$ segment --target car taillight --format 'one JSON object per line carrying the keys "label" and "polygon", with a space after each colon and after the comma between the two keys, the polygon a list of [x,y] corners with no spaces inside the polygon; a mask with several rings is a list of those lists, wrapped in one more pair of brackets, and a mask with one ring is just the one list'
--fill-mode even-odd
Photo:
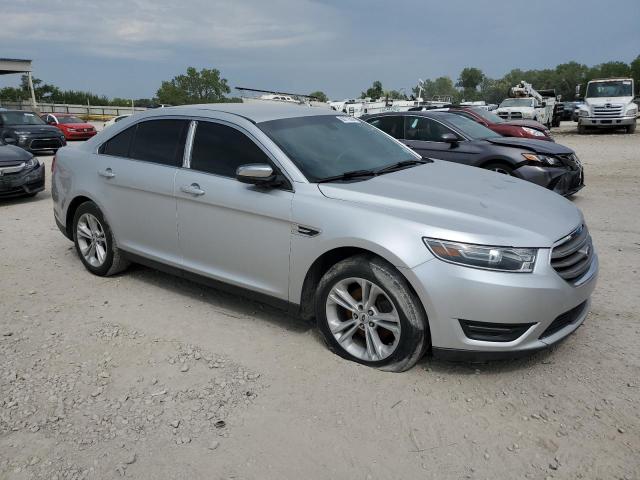
{"label": "car taillight", "polygon": [[55,168],[56,158],[56,156],[54,155],[52,160],[51,169],[51,173],[53,173]]}

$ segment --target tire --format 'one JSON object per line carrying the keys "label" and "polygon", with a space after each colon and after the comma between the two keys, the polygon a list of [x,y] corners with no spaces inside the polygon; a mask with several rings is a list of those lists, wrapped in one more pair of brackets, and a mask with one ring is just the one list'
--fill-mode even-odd
{"label": "tire", "polygon": [[[328,270],[319,283],[315,299],[315,309],[318,326],[330,350],[343,358],[385,371],[400,372],[410,369],[423,356],[430,344],[427,318],[418,297],[411,289],[405,278],[389,263],[377,257],[364,255],[357,255],[339,262]],[[363,301],[363,282],[365,291],[371,292],[371,305]],[[337,296],[335,289],[341,289],[343,296]]]}
{"label": "tire", "polygon": [[[97,276],[110,276],[123,271],[129,266],[130,262],[124,258],[121,250],[117,248],[113,234],[101,211],[93,202],[85,202],[78,207],[73,217],[73,238],[77,253],[86,269]],[[91,248],[89,244],[93,245],[93,256],[91,252]]]}
{"label": "tire", "polygon": [[631,134],[632,134],[635,132],[636,128],[636,123],[629,125],[626,127],[626,133]]}
{"label": "tire", "polygon": [[587,133],[587,128],[579,123],[578,124],[578,133],[579,135],[583,135]]}
{"label": "tire", "polygon": [[497,173],[504,174],[509,176],[513,176],[514,169],[506,163],[498,162],[490,162],[492,163],[485,164],[482,168],[493,171]]}

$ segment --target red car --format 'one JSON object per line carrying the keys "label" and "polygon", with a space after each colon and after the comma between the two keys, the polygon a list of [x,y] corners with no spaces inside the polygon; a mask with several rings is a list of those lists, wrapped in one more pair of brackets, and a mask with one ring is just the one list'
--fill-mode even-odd
{"label": "red car", "polygon": [[96,134],[97,132],[94,126],[71,114],[50,113],[52,114],[43,114],[41,117],[47,124],[55,126],[63,132],[66,140],[82,140],[90,138]]}
{"label": "red car", "polygon": [[516,137],[540,140],[554,141],[550,135],[550,130],[542,124],[533,120],[506,120],[487,110],[479,107],[449,107],[447,110],[452,113],[462,115],[479,123],[499,134],[506,137]]}

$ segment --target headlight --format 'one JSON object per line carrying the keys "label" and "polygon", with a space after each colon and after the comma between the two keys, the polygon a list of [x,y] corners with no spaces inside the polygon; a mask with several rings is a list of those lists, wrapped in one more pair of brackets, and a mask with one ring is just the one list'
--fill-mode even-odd
{"label": "headlight", "polygon": [[542,155],[540,154],[522,153],[523,157],[530,162],[541,163],[547,166],[561,166],[562,164],[560,160],[552,156]]}
{"label": "headlight", "polygon": [[529,134],[538,137],[545,137],[546,135],[542,132],[538,130],[528,127],[522,127],[523,130]]}
{"label": "headlight", "polygon": [[25,169],[32,169],[38,166],[39,166],[39,162],[35,157],[31,157],[25,164]]}
{"label": "headlight", "polygon": [[580,117],[581,116],[585,116],[585,117],[589,115],[589,111],[585,109],[580,109],[578,113]]}
{"label": "headlight", "polygon": [[424,237],[423,241],[433,255],[443,261],[464,266],[482,269],[510,272],[529,273],[533,271],[536,259],[537,249],[531,248],[518,248],[494,246],[486,246],[448,241]]}
{"label": "headlight", "polygon": [[638,111],[637,107],[631,107],[626,111],[626,115],[629,116],[634,116],[636,115]]}

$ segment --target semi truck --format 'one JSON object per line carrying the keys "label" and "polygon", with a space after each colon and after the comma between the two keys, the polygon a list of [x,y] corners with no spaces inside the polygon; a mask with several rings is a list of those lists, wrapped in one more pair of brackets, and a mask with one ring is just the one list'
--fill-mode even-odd
{"label": "semi truck", "polygon": [[[634,133],[636,126],[636,118],[638,114],[638,106],[634,101],[634,80],[630,78],[609,78],[607,79],[595,79],[588,82],[583,99],[584,103],[578,108],[578,134],[585,134],[589,128],[606,128],[610,129],[625,128],[627,133]],[[576,97],[580,99],[580,87],[579,84],[576,88]]]}

